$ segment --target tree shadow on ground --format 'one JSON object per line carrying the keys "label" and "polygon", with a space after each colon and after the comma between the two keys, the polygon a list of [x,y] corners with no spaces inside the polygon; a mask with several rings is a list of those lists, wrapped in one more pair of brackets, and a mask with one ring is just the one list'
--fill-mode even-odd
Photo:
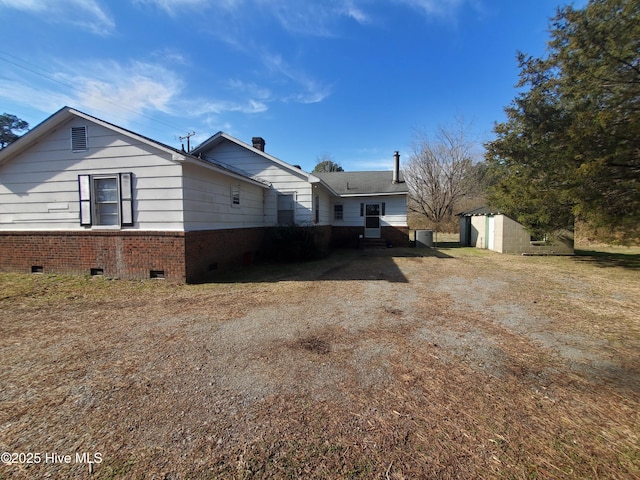
{"label": "tree shadow on ground", "polygon": [[632,253],[617,253],[589,250],[575,250],[575,256],[571,257],[576,261],[590,263],[596,266],[605,268],[608,267],[620,267],[635,270],[640,270],[640,254]]}

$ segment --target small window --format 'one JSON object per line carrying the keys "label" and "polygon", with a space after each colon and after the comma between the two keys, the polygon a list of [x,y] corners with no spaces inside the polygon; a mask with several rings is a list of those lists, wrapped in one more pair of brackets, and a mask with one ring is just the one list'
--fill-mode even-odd
{"label": "small window", "polygon": [[85,151],[88,149],[87,134],[87,129],[86,125],[81,127],[71,127],[71,147],[73,152],[80,151]]}
{"label": "small window", "polygon": [[334,220],[343,220],[343,205],[341,204],[338,204],[334,205]]}
{"label": "small window", "polygon": [[232,206],[240,206],[240,186],[238,185],[236,186],[232,186],[231,189],[231,202]]}
{"label": "small window", "polygon": [[282,194],[278,195],[277,204],[277,221],[278,225],[291,225],[295,223],[294,208],[295,210],[295,197],[293,193],[291,194]]}

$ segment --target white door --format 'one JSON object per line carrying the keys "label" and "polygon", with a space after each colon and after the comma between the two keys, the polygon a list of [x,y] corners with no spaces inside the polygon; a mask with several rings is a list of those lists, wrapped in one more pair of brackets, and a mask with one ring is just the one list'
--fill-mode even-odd
{"label": "white door", "polygon": [[380,206],[381,207],[380,203],[366,203],[365,206],[365,238],[381,238]]}
{"label": "white door", "polygon": [[488,223],[488,227],[487,235],[488,243],[487,247],[490,251],[495,249],[495,217],[493,216],[489,216],[487,217]]}

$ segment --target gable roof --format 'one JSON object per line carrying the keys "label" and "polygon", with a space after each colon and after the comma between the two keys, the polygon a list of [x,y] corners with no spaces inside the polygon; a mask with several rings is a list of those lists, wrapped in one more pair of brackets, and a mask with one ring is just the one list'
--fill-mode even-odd
{"label": "gable roof", "polygon": [[361,171],[359,172],[330,172],[314,173],[317,177],[339,196],[343,197],[381,195],[404,195],[408,193],[408,189],[406,183],[400,177],[400,182],[396,183],[392,183],[393,175],[393,171]]}
{"label": "gable roof", "polygon": [[72,118],[77,117],[94,123],[162,151],[171,155],[172,161],[189,163],[212,169],[221,173],[253,183],[266,188],[269,183],[242,172],[231,169],[226,166],[205,160],[139,134],[67,106],[65,106],[53,114],[6,147],[0,150],[0,165],[5,162],[25,151],[49,133]]}
{"label": "gable roof", "polygon": [[259,155],[282,168],[304,178],[311,183],[318,183],[319,179],[315,176],[299,168],[248,144],[224,132],[220,131],[196,147],[191,152],[192,155],[205,155],[206,160],[215,161],[210,157],[206,156],[205,152],[218,145],[226,141],[233,143],[254,153]]}

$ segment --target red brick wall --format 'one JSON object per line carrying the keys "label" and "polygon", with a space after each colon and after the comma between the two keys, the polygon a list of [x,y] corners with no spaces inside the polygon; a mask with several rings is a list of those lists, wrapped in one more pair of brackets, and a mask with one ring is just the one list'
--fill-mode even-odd
{"label": "red brick wall", "polygon": [[[332,246],[344,248],[357,248],[359,245],[359,236],[364,234],[364,227],[356,227],[350,226],[344,227],[334,226],[332,230]],[[409,227],[381,226],[381,237],[389,242],[395,247],[407,247],[410,245],[409,240]]]}
{"label": "red brick wall", "polygon": [[252,263],[258,258],[263,247],[265,232],[264,228],[248,228],[246,229],[234,229],[186,232],[185,237],[186,279],[188,283],[200,282],[212,277],[220,269],[224,269],[234,265],[248,265]]}
{"label": "red brick wall", "polygon": [[393,247],[406,247],[410,246],[409,235],[409,227],[383,226],[381,230],[381,236],[386,240],[391,243]]}
{"label": "red brick wall", "polygon": [[[207,280],[218,270],[227,268],[233,265],[248,265],[259,259],[263,248],[266,228],[250,228],[191,232],[91,231],[71,232],[0,232],[0,271],[30,273],[33,267],[42,267],[43,273],[55,273],[89,275],[92,269],[102,269],[104,276],[127,279],[149,279],[151,271],[161,271],[166,280],[191,283]],[[362,231],[360,227],[327,227],[318,227],[318,240],[324,248],[332,238],[340,246],[357,246],[357,240]],[[383,237],[396,246],[408,245],[408,229],[383,226]]]}
{"label": "red brick wall", "polygon": [[42,267],[43,273],[59,273],[89,275],[92,269],[102,269],[105,276],[127,279],[139,279],[150,278],[150,270],[163,271],[166,279],[178,282],[185,282],[184,247],[184,232],[88,231],[85,232],[0,232],[0,271],[21,272],[31,272],[33,266]]}

